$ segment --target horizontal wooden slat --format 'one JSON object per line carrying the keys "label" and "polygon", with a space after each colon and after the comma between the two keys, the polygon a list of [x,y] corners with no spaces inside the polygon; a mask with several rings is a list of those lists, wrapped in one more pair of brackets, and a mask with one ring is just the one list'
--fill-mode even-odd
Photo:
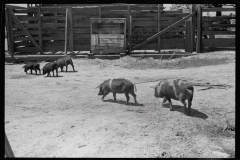
{"label": "horizontal wooden slat", "polygon": [[86,14],[84,15],[89,14],[94,15],[98,15],[99,10],[97,6],[96,8],[82,8],[80,9],[76,8],[78,9],[74,8],[72,9],[73,13],[73,15]]}
{"label": "horizontal wooden slat", "polygon": [[103,12],[104,11],[115,10],[127,10],[127,6],[106,6],[101,8]]}
{"label": "horizontal wooden slat", "polygon": [[[14,30],[13,33],[14,37],[16,35],[27,35],[22,31],[18,31]],[[27,31],[32,35],[38,35],[38,33],[39,35],[38,30],[34,30],[32,31]]]}
{"label": "horizontal wooden slat", "polygon": [[[39,50],[35,47],[25,47],[21,48],[14,48],[14,52],[38,52]],[[43,51],[44,51],[44,50],[43,49]]]}
{"label": "horizontal wooden slat", "polygon": [[[161,49],[171,49],[175,48],[176,50],[176,48],[180,49],[184,49],[185,48],[184,43],[174,43],[172,44],[161,44]],[[139,48],[139,50],[158,50],[158,44],[145,44],[145,45]]]}
{"label": "horizontal wooden slat", "polygon": [[[164,34],[159,36],[162,38],[182,38],[185,36],[183,34],[179,34],[167,35]],[[146,39],[154,35],[154,34],[149,35],[145,34],[147,35],[132,35],[132,39],[134,40],[135,39]]]}
{"label": "horizontal wooden slat", "polygon": [[163,12],[165,13],[161,13],[161,18],[164,17],[185,17],[189,15],[189,13],[173,13]]}
{"label": "horizontal wooden slat", "polygon": [[74,45],[73,48],[74,51],[90,51],[90,44],[88,45]]}
{"label": "horizontal wooden slat", "polygon": [[237,25],[233,24],[208,24],[204,23],[203,26],[204,27],[218,27],[223,28],[230,27],[234,27]]}
{"label": "horizontal wooden slat", "polygon": [[[143,18],[132,18],[132,21],[152,21],[152,20],[156,21],[159,19],[156,17],[147,17]],[[161,17],[161,21],[163,22],[164,21],[177,21],[181,19],[180,17]]]}
{"label": "horizontal wooden slat", "polygon": [[30,46],[34,47],[34,46],[32,42],[24,43],[26,42],[16,42],[18,43],[14,43],[14,47],[25,46]]}
{"label": "horizontal wooden slat", "polygon": [[40,12],[43,14],[44,13],[55,13],[53,12],[62,13],[66,13],[66,8],[62,7],[64,8],[52,7],[50,8],[40,8]]}
{"label": "horizontal wooden slat", "polygon": [[[65,39],[64,35],[61,35],[61,37],[42,37],[42,40],[65,40]],[[29,38],[18,38],[14,37],[13,40],[16,41],[30,41]],[[34,37],[33,35],[33,39],[36,41],[40,40],[39,39],[39,37]]]}
{"label": "horizontal wooden slat", "polygon": [[205,12],[211,12],[222,11],[220,12],[227,11],[234,11],[237,9],[233,8],[203,8],[202,11]]}
{"label": "horizontal wooden slat", "polygon": [[157,5],[152,7],[148,6],[143,6],[145,7],[139,6],[131,6],[131,10],[139,10],[137,11],[142,10],[157,10],[158,8],[158,6]]}
{"label": "horizontal wooden slat", "polygon": [[26,15],[16,15],[17,18],[21,21],[38,21],[38,17],[30,17]]}
{"label": "horizontal wooden slat", "polygon": [[28,9],[26,7],[14,6],[6,4],[5,5],[6,8],[17,9]]}
{"label": "horizontal wooden slat", "polygon": [[[43,23],[42,26],[42,28],[47,27],[51,27],[49,28],[56,27],[65,27],[65,23]],[[23,26],[26,28],[38,28],[38,24],[37,23],[35,24],[29,24],[23,23]],[[16,24],[13,24],[13,28],[19,28],[20,26]]]}
{"label": "horizontal wooden slat", "polygon": [[[132,22],[132,26],[157,26],[157,24],[158,26],[157,21],[134,21],[136,22]],[[169,26],[175,23],[177,21],[173,22],[175,21],[168,21],[164,22],[160,25],[164,27]],[[184,25],[185,24],[184,20],[183,22],[180,22],[179,25]]]}
{"label": "horizontal wooden slat", "polygon": [[89,33],[90,35],[90,27],[86,29],[80,29],[82,28],[78,29],[73,29],[73,34],[81,33],[85,33],[85,34]]}
{"label": "horizontal wooden slat", "polygon": [[208,20],[213,21],[223,20],[228,19],[236,19],[236,17],[228,16],[223,16],[211,17],[203,16],[202,20],[204,21]]}
{"label": "horizontal wooden slat", "polygon": [[235,38],[217,38],[213,39],[202,39],[203,48],[204,47],[235,47]]}
{"label": "horizontal wooden slat", "polygon": [[201,34],[206,35],[235,35],[236,34],[235,31],[203,31],[203,33]]}
{"label": "horizontal wooden slat", "polygon": [[28,13],[33,12],[37,13],[37,9],[35,8],[30,8],[28,9],[13,9],[13,12],[16,13]]}
{"label": "horizontal wooden slat", "polygon": [[64,22],[66,18],[63,16],[43,16],[42,15],[41,20],[45,21],[43,20],[64,20]]}
{"label": "horizontal wooden slat", "polygon": [[[133,34],[141,33],[140,34],[144,32],[156,32],[154,34],[158,33],[157,32],[157,28],[150,28],[152,29],[145,28],[147,29],[143,28],[133,28],[133,32],[132,30]],[[174,28],[166,32],[166,33],[171,32],[180,32],[185,31],[185,27],[181,27],[177,28]],[[164,29],[164,27],[161,27],[161,29]]]}

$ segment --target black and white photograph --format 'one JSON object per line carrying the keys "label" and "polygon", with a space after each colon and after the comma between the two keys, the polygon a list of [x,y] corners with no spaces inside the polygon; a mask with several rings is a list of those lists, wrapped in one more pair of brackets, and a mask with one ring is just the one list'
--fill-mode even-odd
{"label": "black and white photograph", "polygon": [[236,4],[220,4],[208,2],[204,4],[155,4],[148,2],[142,4],[124,3],[103,3],[69,4],[65,3],[47,4],[40,4],[36,1],[25,3],[13,4],[6,1],[4,11],[5,44],[4,49],[5,54],[4,67],[5,74],[4,91],[4,120],[5,142],[5,157],[26,158],[235,158],[235,131],[236,113],[235,107],[236,45]]}

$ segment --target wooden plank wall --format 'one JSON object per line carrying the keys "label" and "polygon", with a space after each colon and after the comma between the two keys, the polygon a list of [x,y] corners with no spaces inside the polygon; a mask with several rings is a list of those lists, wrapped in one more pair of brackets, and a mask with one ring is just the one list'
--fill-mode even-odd
{"label": "wooden plank wall", "polygon": [[225,11],[233,11],[234,15],[235,16],[228,15],[224,15],[216,17],[217,16],[212,17],[208,16],[203,16],[202,19],[202,36],[203,34],[202,42],[202,46],[203,50],[207,50],[212,47],[215,51],[218,48],[235,48],[235,35],[236,25],[235,23],[236,17],[235,8],[203,8],[202,11],[205,12],[211,12],[222,11],[222,15]]}

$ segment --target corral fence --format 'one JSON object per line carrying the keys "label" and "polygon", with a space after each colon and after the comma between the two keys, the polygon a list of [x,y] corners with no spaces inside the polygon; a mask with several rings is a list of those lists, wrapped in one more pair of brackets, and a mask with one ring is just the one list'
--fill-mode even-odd
{"label": "corral fence", "polygon": [[[13,8],[8,6],[5,10],[5,15],[8,44],[8,51],[11,56],[37,54],[46,55],[46,52],[51,52],[51,54],[55,54],[60,51],[60,55],[66,55],[68,50],[73,55],[84,55],[83,51],[90,51],[91,43],[90,22],[90,18],[126,18],[126,36],[128,47],[128,54],[135,55],[141,53],[141,55],[149,53],[140,51],[145,50],[155,50],[155,53],[160,55],[162,50],[184,49],[187,54],[195,51],[202,52],[210,48],[214,49],[223,48],[235,48],[235,37],[226,37],[227,35],[235,36],[235,24],[231,23],[235,16],[221,16],[217,17],[203,16],[202,12],[231,11],[235,11],[235,8],[202,8],[202,6],[193,4],[191,10],[179,10],[175,11],[169,10],[163,10],[163,4],[120,4],[106,5],[108,4],[96,5],[83,4],[77,5],[69,5],[63,6],[59,4],[52,4],[52,6],[39,5],[32,7],[25,8],[17,7]],[[219,35],[225,35],[225,37],[217,37]]]}

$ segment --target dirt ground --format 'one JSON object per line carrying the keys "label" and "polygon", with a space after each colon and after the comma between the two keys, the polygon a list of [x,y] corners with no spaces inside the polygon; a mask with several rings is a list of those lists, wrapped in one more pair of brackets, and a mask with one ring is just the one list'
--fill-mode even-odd
{"label": "dirt ground", "polygon": [[[169,66],[174,63],[181,65],[181,62],[195,60],[193,65],[198,62],[219,57],[218,63],[206,64],[195,67],[165,68],[154,67],[160,61],[149,59],[138,60],[138,67],[133,67],[133,63],[129,63],[129,59],[125,57],[119,60],[77,59],[73,59],[76,72],[72,72],[72,66],[67,67],[70,72],[59,72],[59,77],[48,77],[41,75],[26,74],[22,68],[23,64],[5,64],[5,131],[15,156],[20,157],[133,157],[185,157],[200,158],[235,157],[235,51],[225,51],[220,52],[206,53],[199,55],[166,61]],[[194,95],[190,117],[185,115],[182,102],[172,100],[173,111],[169,110],[168,102],[162,106],[158,99],[153,96],[153,89],[149,87],[158,84],[157,80],[165,78],[181,78],[200,83],[209,83],[214,85],[223,84],[231,86],[227,88],[213,88],[202,90],[207,87],[194,86]],[[130,96],[130,105],[125,105],[125,94],[117,94],[117,102],[114,102],[112,94],[107,95],[104,102],[98,94],[97,86],[107,79],[120,77],[128,79],[136,84],[138,105],[133,104],[133,97]],[[154,65],[147,68],[147,61]],[[40,62],[42,68],[46,62]]]}

